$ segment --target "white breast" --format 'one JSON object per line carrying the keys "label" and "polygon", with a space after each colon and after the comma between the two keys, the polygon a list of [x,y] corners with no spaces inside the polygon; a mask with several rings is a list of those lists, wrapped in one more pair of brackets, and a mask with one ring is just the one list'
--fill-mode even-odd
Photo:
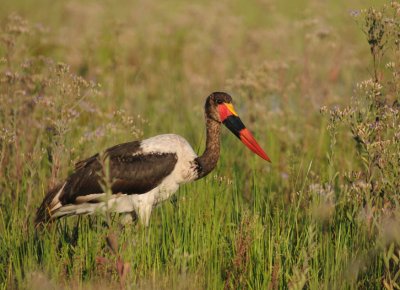
{"label": "white breast", "polygon": [[141,141],[141,148],[143,153],[175,153],[178,159],[174,169],[171,173],[163,182],[163,184],[172,182],[178,184],[189,182],[195,179],[197,173],[193,165],[194,159],[198,157],[188,142],[182,137],[178,135],[174,134],[163,134],[165,135],[160,135]]}
{"label": "white breast", "polygon": [[163,134],[142,141],[141,144],[142,153],[175,153],[178,159],[174,169],[161,183],[161,184],[149,192],[141,195],[131,195],[130,198],[133,206],[146,225],[148,223],[152,207],[167,199],[178,190],[180,184],[192,181],[198,176],[195,168],[194,159],[198,157],[187,141],[181,136],[173,134]]}

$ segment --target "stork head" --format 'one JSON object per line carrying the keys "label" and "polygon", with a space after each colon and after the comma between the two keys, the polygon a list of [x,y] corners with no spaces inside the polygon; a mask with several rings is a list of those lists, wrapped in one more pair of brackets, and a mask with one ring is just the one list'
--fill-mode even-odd
{"label": "stork head", "polygon": [[222,123],[252,151],[258,155],[265,160],[271,162],[270,158],[267,155],[259,145],[249,130],[245,126],[242,122],[235,110],[232,103],[232,98],[229,94],[222,92],[214,92],[207,98],[205,106],[205,112],[207,117],[215,121]]}

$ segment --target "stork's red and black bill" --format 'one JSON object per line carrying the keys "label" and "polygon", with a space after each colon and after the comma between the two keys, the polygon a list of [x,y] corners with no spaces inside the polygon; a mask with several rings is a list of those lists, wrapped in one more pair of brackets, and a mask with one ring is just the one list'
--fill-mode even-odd
{"label": "stork's red and black bill", "polygon": [[223,124],[236,136],[252,151],[267,161],[271,162],[270,158],[267,155],[264,151],[259,145],[249,130],[245,126],[240,119],[234,109],[232,103],[223,103],[218,106],[220,117]]}

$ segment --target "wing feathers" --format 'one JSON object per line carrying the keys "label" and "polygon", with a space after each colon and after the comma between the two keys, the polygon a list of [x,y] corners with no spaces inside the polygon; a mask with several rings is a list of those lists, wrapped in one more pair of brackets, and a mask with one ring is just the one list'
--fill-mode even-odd
{"label": "wing feathers", "polygon": [[105,201],[106,195],[105,193],[98,193],[96,194],[90,194],[76,197],[74,204],[91,203],[95,203]]}
{"label": "wing feathers", "polygon": [[59,196],[60,196],[65,186],[65,182],[64,184],[59,184],[49,191],[46,195],[41,205],[37,211],[35,220],[35,224],[37,225],[42,222],[46,221],[50,219],[52,210],[55,210],[62,206],[59,200]]}
{"label": "wing feathers", "polygon": [[[177,155],[174,153],[144,153],[141,149],[140,142],[136,141],[117,145],[106,150],[105,155],[96,154],[85,160],[76,163],[74,172],[69,176],[64,184],[57,187],[48,193],[42,203],[37,213],[37,222],[48,220],[54,211],[67,204],[95,203],[101,201],[104,186],[104,173],[103,166],[109,165],[109,174],[112,182],[111,189],[113,194],[121,193],[128,194],[140,194],[148,192],[160,184],[164,178],[172,172],[177,162]],[[108,158],[108,162],[103,160]]]}

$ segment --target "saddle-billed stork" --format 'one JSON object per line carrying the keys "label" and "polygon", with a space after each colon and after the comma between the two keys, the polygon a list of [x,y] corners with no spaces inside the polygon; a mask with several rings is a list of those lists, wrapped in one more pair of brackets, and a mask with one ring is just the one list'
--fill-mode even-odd
{"label": "saddle-billed stork", "polygon": [[[48,192],[37,212],[36,224],[44,223],[64,216],[88,214],[109,209],[111,212],[137,214],[143,224],[148,225],[150,216],[154,206],[167,199],[178,190],[179,185],[202,178],[211,172],[216,166],[220,153],[220,129],[222,123],[251,150],[262,158],[270,162],[269,157],[258,144],[250,132],[244,125],[233,108],[231,95],[221,92],[214,92],[206,99],[205,106],[206,132],[206,147],[204,152],[201,156],[197,156],[193,149],[183,137],[173,134],[159,135],[148,139],[120,144],[107,149],[103,154],[97,154],[76,164],[75,170],[64,182]],[[105,183],[110,187],[112,195],[104,193]],[[108,172],[108,183],[104,182],[106,174],[103,172]]]}

